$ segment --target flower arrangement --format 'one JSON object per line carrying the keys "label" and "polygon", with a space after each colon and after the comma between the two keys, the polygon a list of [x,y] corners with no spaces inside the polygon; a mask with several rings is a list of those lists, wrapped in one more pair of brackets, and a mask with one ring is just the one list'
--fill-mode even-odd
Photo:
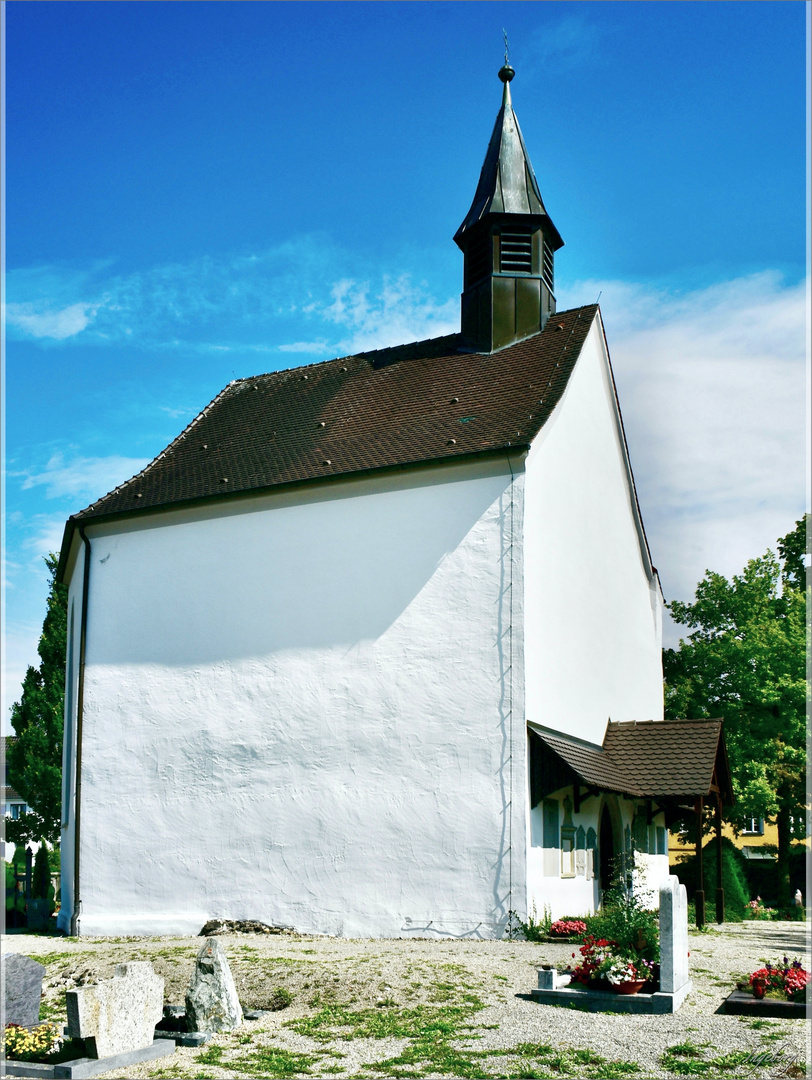
{"label": "flower arrangement", "polygon": [[11,1060],[30,1061],[36,1061],[41,1060],[58,1048],[60,1041],[58,1029],[54,1024],[46,1023],[40,1025],[29,1030],[17,1024],[9,1023],[5,1028],[3,1039],[3,1049],[6,1057]]}
{"label": "flower arrangement", "polygon": [[757,896],[755,900],[750,901],[745,907],[745,919],[768,921],[775,918],[777,913],[775,909],[767,907],[763,904],[760,896]]}
{"label": "flower arrangement", "polygon": [[[614,955],[612,951],[616,943],[605,938],[596,938],[592,936],[586,936],[579,950],[582,959],[571,972],[572,980],[586,985],[594,980],[601,978],[599,970],[606,961],[612,959]],[[576,953],[572,953],[572,957],[576,959]]]}
{"label": "flower arrangement", "polygon": [[810,977],[799,959],[791,961],[784,955],[783,965],[778,962],[770,963],[752,973],[748,981],[755,997],[762,998],[770,991],[782,994],[790,1001],[804,1001],[807,987]]}
{"label": "flower arrangement", "polygon": [[553,922],[550,927],[550,933],[552,936],[569,937],[573,936],[578,937],[585,935],[587,931],[587,925],[585,921],[578,919],[560,919]]}
{"label": "flower arrangement", "polygon": [[639,973],[634,962],[627,958],[618,957],[614,959],[610,959],[602,974],[612,985],[616,986],[621,984],[642,981],[646,981],[646,976]]}
{"label": "flower arrangement", "polygon": [[643,983],[655,980],[655,963],[621,948],[615,941],[602,938],[586,937],[579,950],[582,958],[578,965],[571,972],[572,980],[586,985],[603,981],[617,987],[627,983]]}

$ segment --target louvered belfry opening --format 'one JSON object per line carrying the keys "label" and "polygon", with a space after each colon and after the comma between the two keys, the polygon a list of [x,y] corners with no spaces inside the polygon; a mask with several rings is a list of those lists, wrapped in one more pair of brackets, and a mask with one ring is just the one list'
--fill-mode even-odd
{"label": "louvered belfry opening", "polygon": [[464,290],[462,296],[462,335],[466,346],[481,351],[492,351],[540,331],[555,308],[553,285],[553,243],[545,237],[543,226],[527,217],[520,223],[510,220],[508,215],[494,215],[464,238]]}
{"label": "louvered belfry opening", "polygon": [[503,229],[500,234],[499,272],[510,274],[532,274],[532,236],[530,228],[510,230]]}
{"label": "louvered belfry opening", "polygon": [[465,349],[491,352],[539,332],[555,309],[553,263],[554,253],[564,242],[546,211],[511,102],[509,85],[516,73],[507,63],[498,74],[504,86],[502,105],[496,121],[471,207],[454,238],[464,255],[464,285],[461,301],[461,329]]}

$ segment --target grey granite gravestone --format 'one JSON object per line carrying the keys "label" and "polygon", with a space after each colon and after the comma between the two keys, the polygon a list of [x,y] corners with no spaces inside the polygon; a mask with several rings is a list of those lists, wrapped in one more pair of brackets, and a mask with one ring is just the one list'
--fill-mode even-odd
{"label": "grey granite gravestone", "polygon": [[684,997],[690,988],[688,953],[687,893],[685,888],[674,875],[669,875],[660,888],[659,920],[660,928],[660,988],[661,992]]}
{"label": "grey granite gravestone", "polygon": [[188,1029],[199,1032],[229,1031],[243,1022],[243,1015],[237,992],[224,950],[216,938],[210,938],[205,941],[198,955],[194,972],[185,996]]}
{"label": "grey granite gravestone", "polygon": [[12,1023],[28,1028],[38,1026],[43,977],[45,972],[45,966],[24,955],[11,953],[5,955],[3,962],[3,995],[5,1004],[4,1017],[5,1024]]}
{"label": "grey granite gravestone", "polygon": [[70,1037],[84,1039],[89,1055],[100,1058],[153,1046],[155,1026],[163,1016],[164,979],[155,974],[151,962],[141,961],[117,965],[114,978],[67,991],[66,998],[68,1024],[67,1032]]}

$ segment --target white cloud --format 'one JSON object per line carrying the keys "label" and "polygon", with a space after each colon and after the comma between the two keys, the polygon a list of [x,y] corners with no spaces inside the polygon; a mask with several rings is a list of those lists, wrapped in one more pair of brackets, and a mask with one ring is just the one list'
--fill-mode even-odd
{"label": "white cloud", "polygon": [[691,599],[697,583],[708,568],[730,576],[788,532],[804,511],[807,494],[806,371],[806,286],[785,286],[777,274],[763,273],[680,295],[621,282],[581,282],[567,290],[568,296],[596,296],[599,291],[637,487],[653,557],[668,599]]}
{"label": "white cloud", "polygon": [[[325,356],[401,343],[415,338],[439,335],[458,329],[457,298],[438,303],[423,286],[415,285],[407,274],[392,279],[382,270],[362,283],[341,271],[352,264],[355,257],[330,245],[323,237],[304,236],[293,242],[251,255],[227,255],[156,267],[130,275],[114,275],[108,262],[81,270],[46,267],[9,271],[8,328],[16,336],[52,343],[92,343],[191,349],[206,352],[289,352]],[[291,325],[311,324],[317,332],[312,338],[277,344],[279,336],[290,333]],[[337,339],[337,327],[347,336]],[[226,326],[229,337],[219,337]]]}
{"label": "white cloud", "polygon": [[36,556],[35,565],[43,577],[42,557],[51,553],[60,552],[65,524],[65,517],[61,515],[54,517],[39,514],[32,523],[34,530],[22,544],[25,548],[34,552]]}
{"label": "white cloud", "polygon": [[54,453],[42,471],[11,474],[25,477],[22,484],[24,490],[39,486],[46,486],[46,498],[97,499],[136,474],[148,464],[150,459],[131,458],[115,455],[104,457],[76,457],[66,462],[62,453]]}
{"label": "white cloud", "polygon": [[304,341],[290,343],[277,346],[278,352],[291,353],[301,353],[315,355],[323,355],[328,354],[332,351],[332,347],[324,340],[308,342]]}
{"label": "white cloud", "polygon": [[46,307],[38,310],[36,305],[30,303],[5,305],[5,314],[7,325],[10,329],[20,331],[23,335],[39,339],[51,339],[57,341],[62,341],[80,334],[92,323],[99,306],[88,303],[76,302],[62,309],[54,309]]}
{"label": "white cloud", "polygon": [[332,300],[330,304],[317,309],[324,318],[351,331],[350,335],[340,343],[342,351],[355,352],[391,346],[410,341],[440,336],[459,331],[459,301],[455,298],[439,303],[422,287],[414,285],[407,274],[394,279],[385,275],[379,287],[374,291],[368,282],[359,283],[345,278],[332,286]]}

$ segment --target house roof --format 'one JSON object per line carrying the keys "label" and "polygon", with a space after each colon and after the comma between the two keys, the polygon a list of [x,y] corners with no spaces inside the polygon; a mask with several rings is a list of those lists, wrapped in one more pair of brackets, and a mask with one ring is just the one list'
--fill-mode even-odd
{"label": "house roof", "polygon": [[680,719],[659,721],[608,723],[602,745],[598,746],[528,722],[529,729],[579,777],[587,784],[600,789],[638,797],[692,799],[709,795],[718,787],[724,801],[732,802],[732,792],[721,719]]}
{"label": "house roof", "polygon": [[512,104],[509,85],[515,72],[506,64],[498,73],[504,84],[502,107],[497,116],[472,204],[454,239],[459,245],[462,237],[488,215],[493,213],[541,216],[547,219],[546,232],[554,249],[562,247],[564,242],[547,213]]}
{"label": "house roof", "polygon": [[462,351],[459,334],[232,381],[159,456],[137,475],[68,520],[62,562],[75,525],[111,515],[130,514],[207,499],[396,466],[451,460],[529,445],[559,402],[598,309],[592,304],[553,315],[542,332],[491,354]]}

